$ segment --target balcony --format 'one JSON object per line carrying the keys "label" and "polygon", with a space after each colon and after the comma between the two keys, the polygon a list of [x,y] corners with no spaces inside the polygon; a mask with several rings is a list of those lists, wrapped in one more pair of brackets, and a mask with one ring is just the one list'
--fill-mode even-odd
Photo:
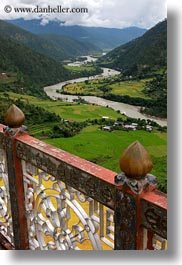
{"label": "balcony", "polygon": [[27,129],[23,124],[25,116],[14,104],[7,112],[5,116],[6,125],[0,125],[0,249],[15,250],[117,250],[167,250],[167,195],[157,190],[157,178],[149,173],[152,167],[152,162],[149,155],[143,146],[138,142],[134,142],[125,150],[120,159],[121,173],[114,172],[47,144],[30,136]]}

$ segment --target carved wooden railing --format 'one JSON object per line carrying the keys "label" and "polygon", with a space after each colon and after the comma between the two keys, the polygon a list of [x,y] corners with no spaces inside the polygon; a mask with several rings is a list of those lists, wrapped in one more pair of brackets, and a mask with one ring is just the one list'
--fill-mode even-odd
{"label": "carved wooden railing", "polygon": [[63,250],[119,250],[166,249],[167,229],[167,199],[165,194],[157,190],[157,178],[148,173],[152,167],[152,163],[148,154],[142,145],[137,141],[126,149],[120,160],[121,173],[119,174],[87,161],[29,136],[26,127],[22,125],[24,121],[24,114],[14,104],[7,112],[5,119],[6,126],[0,124],[0,249]]}

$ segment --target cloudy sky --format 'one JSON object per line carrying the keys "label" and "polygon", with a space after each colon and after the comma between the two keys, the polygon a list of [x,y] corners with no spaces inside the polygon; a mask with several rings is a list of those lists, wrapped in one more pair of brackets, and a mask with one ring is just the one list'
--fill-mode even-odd
{"label": "cloudy sky", "polygon": [[[13,19],[22,17],[25,19],[35,19],[41,17],[43,24],[47,24],[49,20],[55,20],[65,21],[65,25],[79,25],[90,26],[113,27],[120,28],[132,26],[136,26],[146,28],[150,28],[160,21],[167,17],[167,0],[53,0],[55,1],[47,0],[0,0],[0,19]],[[45,7],[49,5],[53,8],[60,4],[63,7],[73,8],[74,7],[80,8],[80,7],[88,9],[88,13],[72,14],[71,13],[65,14],[55,14],[15,13],[13,8],[30,7],[34,8],[38,5],[40,7]],[[5,12],[5,10],[8,5],[8,13]]]}

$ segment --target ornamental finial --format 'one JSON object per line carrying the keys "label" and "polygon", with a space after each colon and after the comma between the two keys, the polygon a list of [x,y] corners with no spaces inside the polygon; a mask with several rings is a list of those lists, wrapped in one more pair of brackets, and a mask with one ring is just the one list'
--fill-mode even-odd
{"label": "ornamental finial", "polygon": [[123,171],[128,178],[133,179],[141,179],[145,177],[147,175],[146,174],[150,172],[153,166],[149,153],[147,151],[140,142],[136,141],[129,146],[128,147],[123,153],[121,157],[119,162],[121,170],[122,171]]}
{"label": "ornamental finial", "polygon": [[24,114],[16,105],[12,104],[7,111],[4,118],[5,124],[10,128],[18,128],[22,126],[25,120],[25,116]]}

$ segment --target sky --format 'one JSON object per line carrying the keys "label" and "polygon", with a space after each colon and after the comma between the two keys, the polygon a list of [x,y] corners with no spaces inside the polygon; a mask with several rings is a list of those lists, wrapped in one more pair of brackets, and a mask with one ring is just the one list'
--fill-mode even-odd
{"label": "sky", "polygon": [[[114,28],[123,28],[132,26],[136,26],[149,29],[157,23],[167,17],[167,0],[53,0],[55,1],[49,0],[0,0],[0,19],[14,19],[18,18],[31,19],[36,19],[41,18],[42,24],[46,24],[51,20],[57,20],[64,21],[66,25],[73,25],[94,26]],[[73,7],[82,8],[88,8],[88,13],[84,13],[72,14],[69,13],[65,14],[58,14],[26,13],[15,13],[13,8],[19,7],[30,7],[34,8],[38,5],[40,7],[46,7],[49,5],[53,8],[58,6],[73,8]],[[7,13],[4,11],[7,6],[13,9],[11,12]]]}

